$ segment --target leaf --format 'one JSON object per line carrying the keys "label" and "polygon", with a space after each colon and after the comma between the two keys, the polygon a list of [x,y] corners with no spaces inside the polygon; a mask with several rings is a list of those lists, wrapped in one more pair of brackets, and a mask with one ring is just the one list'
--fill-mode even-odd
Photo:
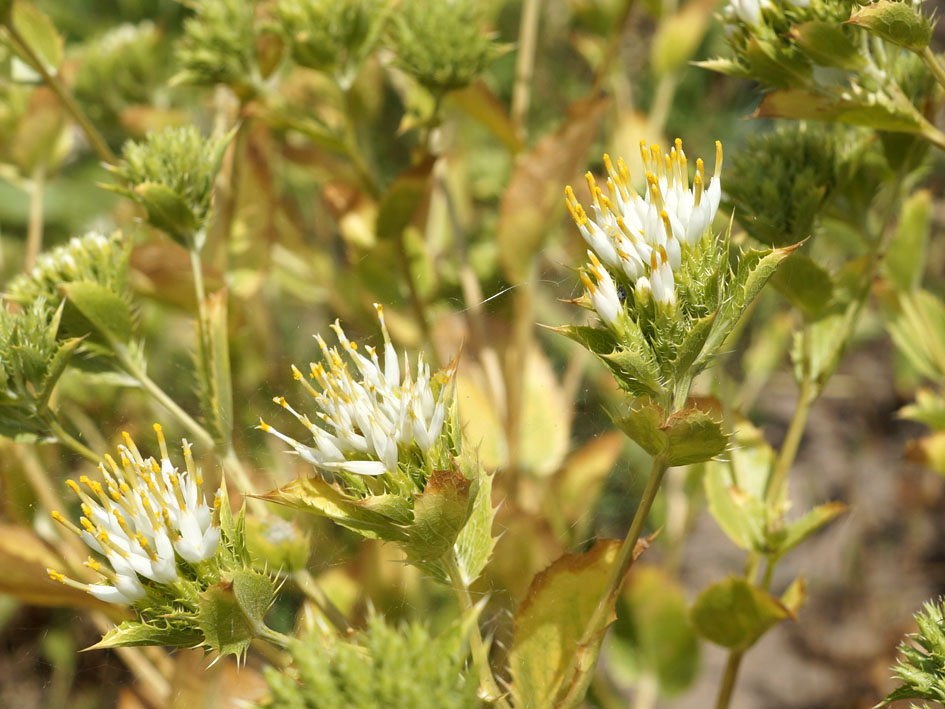
{"label": "leaf", "polygon": [[208,347],[204,347],[198,326],[197,348],[195,359],[200,372],[198,380],[201,389],[200,396],[203,416],[218,439],[224,441],[228,446],[232,436],[233,414],[233,405],[228,336],[227,303],[227,290],[223,289],[206,297],[206,334],[208,338]]}
{"label": "leaf", "polygon": [[738,78],[748,79],[751,78],[751,72],[741,64],[736,61],[722,57],[693,62],[691,63],[695,66],[719,73]]}
{"label": "leaf", "polygon": [[518,153],[523,148],[515,127],[504,106],[483,81],[480,80],[463,89],[451,92],[447,95],[447,99],[461,110],[481,124],[503,143],[511,153]]}
{"label": "leaf", "polygon": [[618,603],[617,619],[608,642],[607,656],[613,660],[608,663],[608,671],[620,677],[629,667],[632,677],[627,677],[634,686],[642,675],[651,676],[657,679],[661,696],[671,696],[688,688],[697,676],[700,653],[699,643],[689,619],[688,606],[684,591],[664,570],[649,566],[640,566],[631,573]]}
{"label": "leaf", "polygon": [[927,467],[945,476],[945,432],[940,431],[908,442],[905,451],[905,458],[910,461]]}
{"label": "leaf", "polygon": [[697,409],[688,409],[672,414],[663,426],[668,441],[667,452],[669,466],[687,465],[707,461],[723,452],[727,445],[728,440],[719,423],[715,421],[706,413]]}
{"label": "leaf", "polygon": [[814,20],[794,26],[789,33],[792,38],[816,64],[827,67],[836,67],[852,71],[862,68],[865,62],[859,50],[844,33],[842,27],[832,22]]}
{"label": "leaf", "polygon": [[23,526],[11,524],[0,524],[0,568],[3,572],[0,576],[0,593],[7,594],[25,603],[42,606],[56,606],[104,610],[111,606],[84,591],[70,587],[49,578],[47,569],[61,569],[64,561],[32,531]]}
{"label": "leaf", "polygon": [[815,316],[821,312],[830,301],[833,294],[833,284],[829,273],[805,254],[795,252],[785,259],[772,278],[772,284],[796,307],[808,315]]}
{"label": "leaf", "polygon": [[35,407],[39,412],[45,409],[57,383],[68,366],[77,348],[84,338],[76,337],[61,341],[55,353],[50,361],[40,390],[36,398]]}
{"label": "leaf", "polygon": [[565,398],[549,359],[537,348],[532,348],[527,355],[523,375],[521,419],[517,461],[519,469],[536,477],[543,477],[554,473],[560,466],[568,450],[570,440],[572,403]]}
{"label": "leaf", "polygon": [[436,160],[433,156],[427,156],[423,161],[400,174],[391,184],[381,198],[377,213],[376,226],[377,237],[382,240],[397,238],[412,221],[417,210],[427,191],[431,172]]}
{"label": "leaf", "polygon": [[[221,655],[243,655],[254,637],[261,619],[254,618],[260,606],[254,599],[254,591],[266,591],[253,580],[245,580],[242,584],[242,600],[237,594],[235,580],[222,581],[211,586],[199,595],[198,612],[196,622],[204,638],[205,644]],[[241,579],[249,573],[260,578],[265,578],[255,572],[242,570],[237,573]],[[248,614],[244,609],[243,601],[247,602],[253,615]],[[270,593],[272,590],[271,582],[267,580]]]}
{"label": "leaf", "polygon": [[668,439],[662,428],[664,421],[665,413],[661,407],[651,402],[644,402],[633,407],[627,416],[615,421],[616,426],[642,448],[653,457],[661,455],[665,452],[668,445]]}
{"label": "leaf", "polygon": [[281,488],[260,496],[261,499],[295,508],[305,512],[329,518],[338,524],[368,538],[402,542],[408,539],[406,528],[395,520],[376,510],[371,509],[346,495],[338,486],[329,483],[317,476],[298,478],[298,479]]}
{"label": "leaf", "polygon": [[796,615],[806,603],[807,597],[807,591],[806,582],[802,574],[795,579],[795,580],[784,592],[781,596],[781,603],[793,613]]}
{"label": "leaf", "polygon": [[924,127],[921,117],[914,109],[887,102],[865,103],[853,100],[847,100],[799,88],[774,91],[765,95],[752,118],[786,118],[798,120],[813,120],[844,123],[852,125],[869,127],[878,130],[912,133],[920,133]]}
{"label": "leaf", "polygon": [[456,400],[463,438],[471,450],[475,450],[483,466],[491,471],[508,465],[508,448],[503,423],[492,399],[486,391],[485,376],[475,378],[463,368],[456,375]]}
{"label": "leaf", "polygon": [[905,292],[914,291],[919,287],[926,265],[926,254],[931,227],[932,205],[931,193],[927,190],[921,190],[909,196],[901,208],[899,223],[883,261],[884,274],[897,289]]}
{"label": "leaf", "polygon": [[678,378],[691,373],[692,366],[699,357],[715,323],[717,311],[707,316],[694,321],[689,331],[678,348],[676,358],[673,363],[673,369]]}
{"label": "leaf", "polygon": [[658,78],[682,69],[698,48],[705,35],[709,19],[716,6],[711,2],[694,2],[683,4],[682,9],[670,16],[661,18],[651,45],[650,60],[653,75]]}
{"label": "leaf", "polygon": [[132,332],[132,317],[129,304],[123,299],[98,283],[82,281],[60,284],[60,289],[68,300],[81,314],[96,334],[102,335],[107,342],[126,343],[130,340]]}
{"label": "leaf", "polygon": [[830,502],[818,506],[808,512],[799,519],[786,527],[771,541],[775,553],[779,558],[795,547],[834,519],[848,510],[848,506],[841,502]]}
{"label": "leaf", "polygon": [[711,585],[700,593],[693,606],[690,614],[693,625],[698,633],[715,644],[734,650],[745,650],[753,644],[769,629],[784,619],[793,618],[794,614],[782,603],[761,589],[740,578],[730,577],[725,580]]}
{"label": "leaf", "polygon": [[787,89],[793,86],[804,86],[809,83],[812,68],[802,55],[795,52],[787,53],[777,50],[773,44],[751,35],[745,44],[744,59],[748,63],[750,76],[765,85],[779,89]]}
{"label": "leaf", "polygon": [[874,35],[912,51],[919,52],[928,46],[932,32],[931,21],[909,3],[891,0],[879,0],[870,4],[855,7],[848,22],[854,25],[862,27]]}
{"label": "leaf", "polygon": [[492,475],[481,474],[471,514],[456,539],[454,546],[458,565],[465,580],[470,584],[478,578],[490,559],[497,539],[491,534],[496,510],[492,503]]}
{"label": "leaf", "polygon": [[450,550],[470,515],[477,490],[471,481],[456,469],[435,470],[428,480],[423,492],[416,497],[414,508],[414,523],[409,527],[408,537],[403,546],[412,561],[429,562],[437,561]]}
{"label": "leaf", "polygon": [[[578,643],[602,593],[621,544],[616,540],[599,540],[591,550],[582,554],[566,554],[534,578],[527,595],[514,618],[514,639],[509,654],[509,666],[512,679],[511,692],[515,707],[550,707],[558,691],[571,657],[584,651]],[[612,613],[608,625],[615,619]]]}
{"label": "leaf", "polygon": [[164,184],[152,182],[144,182],[134,187],[133,191],[137,199],[147,210],[149,223],[160,229],[183,245],[188,246],[192,235],[197,230],[199,223],[193,211],[182,196]]}
{"label": "leaf", "polygon": [[765,535],[767,518],[765,505],[758,497],[741,489],[731,483],[731,472],[728,463],[714,462],[707,466],[704,481],[705,492],[710,513],[729,538],[739,547],[746,550],[765,551]]}
{"label": "leaf", "polygon": [[562,205],[561,186],[573,178],[584,162],[585,155],[597,133],[599,124],[610,99],[598,97],[578,100],[569,106],[561,127],[540,140],[530,151],[519,155],[507,187],[502,196],[495,239],[498,247],[501,267],[507,280],[513,284],[528,279],[534,258],[549,230],[549,226]]}
{"label": "leaf", "polygon": [[[41,61],[45,70],[54,75],[58,72],[58,68],[62,61],[64,41],[47,15],[30,3],[18,1],[13,4],[12,15],[12,23],[30,49]],[[30,63],[26,57],[21,58]]]}
{"label": "leaf", "polygon": [[134,620],[136,621],[125,621],[108,631],[104,637],[97,643],[86,649],[93,650],[119,647],[146,646],[192,647],[199,644],[204,640],[203,636],[198,630],[177,628],[170,626],[161,627]]}

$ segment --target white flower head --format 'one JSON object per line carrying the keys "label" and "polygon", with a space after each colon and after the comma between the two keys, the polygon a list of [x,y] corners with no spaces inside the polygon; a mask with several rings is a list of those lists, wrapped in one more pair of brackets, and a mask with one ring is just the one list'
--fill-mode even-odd
{"label": "white flower head", "polygon": [[383,366],[375,347],[365,346],[363,355],[357,344],[349,341],[337,320],[332,326],[344,355],[335,347],[329,347],[320,335],[314,336],[323,353],[324,362],[310,364],[309,378],[315,381],[316,387],[293,365],[293,376],[315,400],[317,423],[295,409],[282,396],[273,399],[307,428],[312,438],[311,444],[307,445],[285,435],[261,420],[259,427],[286,442],[304,459],[326,471],[340,471],[357,475],[375,476],[397,472],[402,450],[415,445],[425,454],[438,442],[446,416],[446,410],[456,364],[451,364],[445,372],[446,382],[440,389],[438,397],[434,396],[429,366],[420,354],[413,377],[405,353],[402,366],[387,330],[382,307],[375,303],[384,341]]}
{"label": "white flower head", "polygon": [[[622,302],[616,286],[612,278],[592,251],[587,251],[591,262],[581,274],[581,279],[593,307],[602,321],[607,325],[613,327],[617,325],[619,317],[622,312]],[[589,274],[593,275],[592,279]]]}
{"label": "white flower head", "polygon": [[[586,177],[592,200],[593,219],[584,209],[569,186],[565,190],[567,207],[580,232],[597,259],[591,272],[595,274],[596,282],[585,276],[584,281],[594,307],[605,322],[613,312],[613,299],[608,297],[607,282],[622,281],[643,296],[643,289],[648,288],[656,302],[672,308],[676,303],[674,273],[680,267],[685,250],[696,247],[714,220],[721,198],[722,145],[716,140],[716,160],[714,174],[707,179],[702,159],[698,159],[690,182],[688,159],[678,138],[669,153],[663,154],[659,146],[641,142],[641,154],[645,172],[646,191],[642,195],[634,189],[628,167],[622,158],[613,163],[608,155],[603,156],[607,176],[605,193],[590,172]],[[606,281],[596,275],[605,268],[609,271]],[[644,278],[648,286],[640,286]]]}
{"label": "white flower head", "polygon": [[123,432],[124,444],[118,447],[118,463],[109,454],[99,466],[103,483],[81,475],[79,482],[67,480],[67,484],[82,502],[81,529],[58,512],[51,513],[56,520],[75,533],[94,551],[107,559],[108,567],[92,557],[85,564],[104,578],[104,584],[80,584],[53,570],[48,570],[51,578],[88,592],[104,601],[129,604],[141,599],[147,594],[141,578],[161,584],[174,583],[178,578],[178,558],[194,565],[214,556],[220,537],[218,508],[221,500],[219,493],[215,496],[212,509],[206,502],[200,470],[195,466],[189,442],[181,441],[186,469],[180,470],[171,462],[161,427],[155,423],[161,454],[160,463],[152,457],[143,458],[130,436]]}

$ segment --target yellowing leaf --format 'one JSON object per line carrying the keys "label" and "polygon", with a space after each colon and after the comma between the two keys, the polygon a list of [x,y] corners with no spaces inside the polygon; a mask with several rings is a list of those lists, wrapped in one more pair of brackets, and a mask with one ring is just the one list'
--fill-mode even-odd
{"label": "yellowing leaf", "polygon": [[711,585],[700,594],[691,610],[691,619],[696,630],[705,638],[723,647],[740,650],[748,648],[769,629],[780,621],[794,616],[793,612],[782,603],[763,590],[740,578],[731,577],[723,581]]}
{"label": "yellowing leaf", "polygon": [[522,470],[537,476],[549,475],[558,469],[568,450],[570,436],[571,404],[564,396],[553,369],[547,358],[536,348],[528,354],[523,374],[524,380],[518,459],[518,465]]}
{"label": "yellowing leaf", "polygon": [[464,439],[477,453],[484,468],[494,470],[507,465],[508,453],[503,424],[493,402],[484,387],[479,385],[479,378],[461,370],[456,377],[456,398]]}

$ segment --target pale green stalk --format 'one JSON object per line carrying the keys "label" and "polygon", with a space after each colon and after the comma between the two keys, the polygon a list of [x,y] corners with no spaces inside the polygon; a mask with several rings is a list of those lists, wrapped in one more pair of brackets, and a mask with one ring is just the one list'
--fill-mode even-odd
{"label": "pale green stalk", "polygon": [[[483,639],[477,622],[471,624],[470,641],[470,648],[480,675],[480,691],[484,698],[500,709],[511,709],[494,677],[490,665],[488,648]],[[462,613],[465,617],[474,612],[474,606],[470,593],[468,584],[455,556],[455,552],[451,551],[443,559],[448,573],[450,582],[458,601]]]}
{"label": "pale green stalk", "polygon": [[29,273],[33,268],[39,253],[42,247],[44,215],[43,210],[44,206],[45,164],[40,163],[33,172],[30,182],[30,196],[26,248],[23,269],[24,273]]}
{"label": "pale green stalk", "polygon": [[50,73],[46,68],[41,58],[37,55],[28,42],[16,28],[12,20],[7,20],[4,26],[14,46],[22,54],[33,69],[39,73],[45,83],[54,93],[66,111],[80,127],[85,134],[90,145],[103,161],[110,164],[117,164],[118,160],[104,139],[81,109],[73,96],[57,76]]}
{"label": "pale green stalk", "polygon": [[945,89],[945,70],[938,58],[928,45],[922,51],[918,53],[920,57],[933,75],[938,84]]}
{"label": "pale green stalk", "polygon": [[510,116],[517,131],[519,139],[524,141],[526,130],[526,123],[531,93],[531,84],[534,71],[541,0],[524,0],[521,15],[515,73]]}

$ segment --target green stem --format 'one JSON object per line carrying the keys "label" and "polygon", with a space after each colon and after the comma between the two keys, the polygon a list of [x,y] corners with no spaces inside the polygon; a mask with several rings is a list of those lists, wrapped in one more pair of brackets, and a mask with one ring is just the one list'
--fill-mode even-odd
{"label": "green stem", "polygon": [[211,435],[194,419],[175,402],[139,367],[123,344],[112,342],[112,348],[125,371],[138,381],[142,388],[152,396],[188,429],[195,437],[199,445],[211,450],[215,449],[215,444]]}
{"label": "green stem", "polygon": [[920,57],[931,72],[938,83],[945,89],[945,70],[929,46],[926,46],[919,54]]}
{"label": "green stem", "polygon": [[[783,442],[772,473],[768,481],[765,499],[765,505],[768,510],[774,509],[784,492],[788,474],[794,462],[809,416],[813,404],[816,398],[812,391],[812,386],[809,376],[804,376],[801,381],[797,405],[793,415],[785,438]],[[809,340],[807,333],[803,333],[805,342]]]}
{"label": "green stem", "polygon": [[284,649],[288,648],[293,641],[293,638],[270,628],[261,623],[255,629],[255,635],[261,639],[265,640],[278,647]]}
{"label": "green stem", "polygon": [[7,21],[4,26],[15,47],[24,57],[31,67],[39,73],[45,83],[57,97],[65,110],[70,114],[86,135],[90,145],[103,161],[110,164],[117,164],[118,159],[108,146],[103,138],[81,109],[69,91],[57,76],[50,73],[46,68],[41,58],[35,53],[26,40],[17,29],[12,21]]}
{"label": "green stem", "polygon": [[729,653],[715,705],[715,709],[727,709],[731,700],[744,651],[738,650],[734,650]]}
{"label": "green stem", "polygon": [[[510,709],[510,705],[505,698],[494,677],[490,666],[488,649],[482,637],[477,620],[472,626],[470,638],[470,648],[480,675],[480,691],[483,698],[501,709]],[[465,576],[459,566],[454,552],[452,551],[444,556],[444,561],[451,585],[456,595],[462,614],[466,616],[474,612],[474,607]]]}
{"label": "green stem", "polygon": [[102,459],[97,454],[75,438],[70,434],[52,417],[48,417],[45,421],[56,437],[58,441],[80,455],[93,464],[98,464]]}
{"label": "green stem", "polygon": [[30,198],[26,250],[23,269],[25,273],[29,273],[33,268],[42,246],[44,214],[43,206],[45,179],[45,165],[41,162],[35,169],[32,176],[30,186]]}
{"label": "green stem", "polygon": [[312,600],[322,613],[342,635],[350,635],[354,630],[345,616],[324,592],[306,568],[293,573],[292,578],[307,597]]}
{"label": "green stem", "polygon": [[650,510],[658,492],[665,473],[669,466],[667,461],[662,455],[653,459],[653,465],[641,500],[595,609],[585,628],[583,635],[577,644],[577,649],[565,672],[562,687],[567,689],[565,696],[555,706],[566,709],[578,706],[582,700],[592,679],[604,633],[614,611],[616,600],[626,574],[634,560],[634,552]]}
{"label": "green stem", "polygon": [[523,143],[527,133],[526,124],[531,92],[531,84],[534,70],[537,40],[537,31],[540,12],[540,0],[524,0],[521,15],[517,56],[516,60],[515,75],[510,115],[519,138]]}

